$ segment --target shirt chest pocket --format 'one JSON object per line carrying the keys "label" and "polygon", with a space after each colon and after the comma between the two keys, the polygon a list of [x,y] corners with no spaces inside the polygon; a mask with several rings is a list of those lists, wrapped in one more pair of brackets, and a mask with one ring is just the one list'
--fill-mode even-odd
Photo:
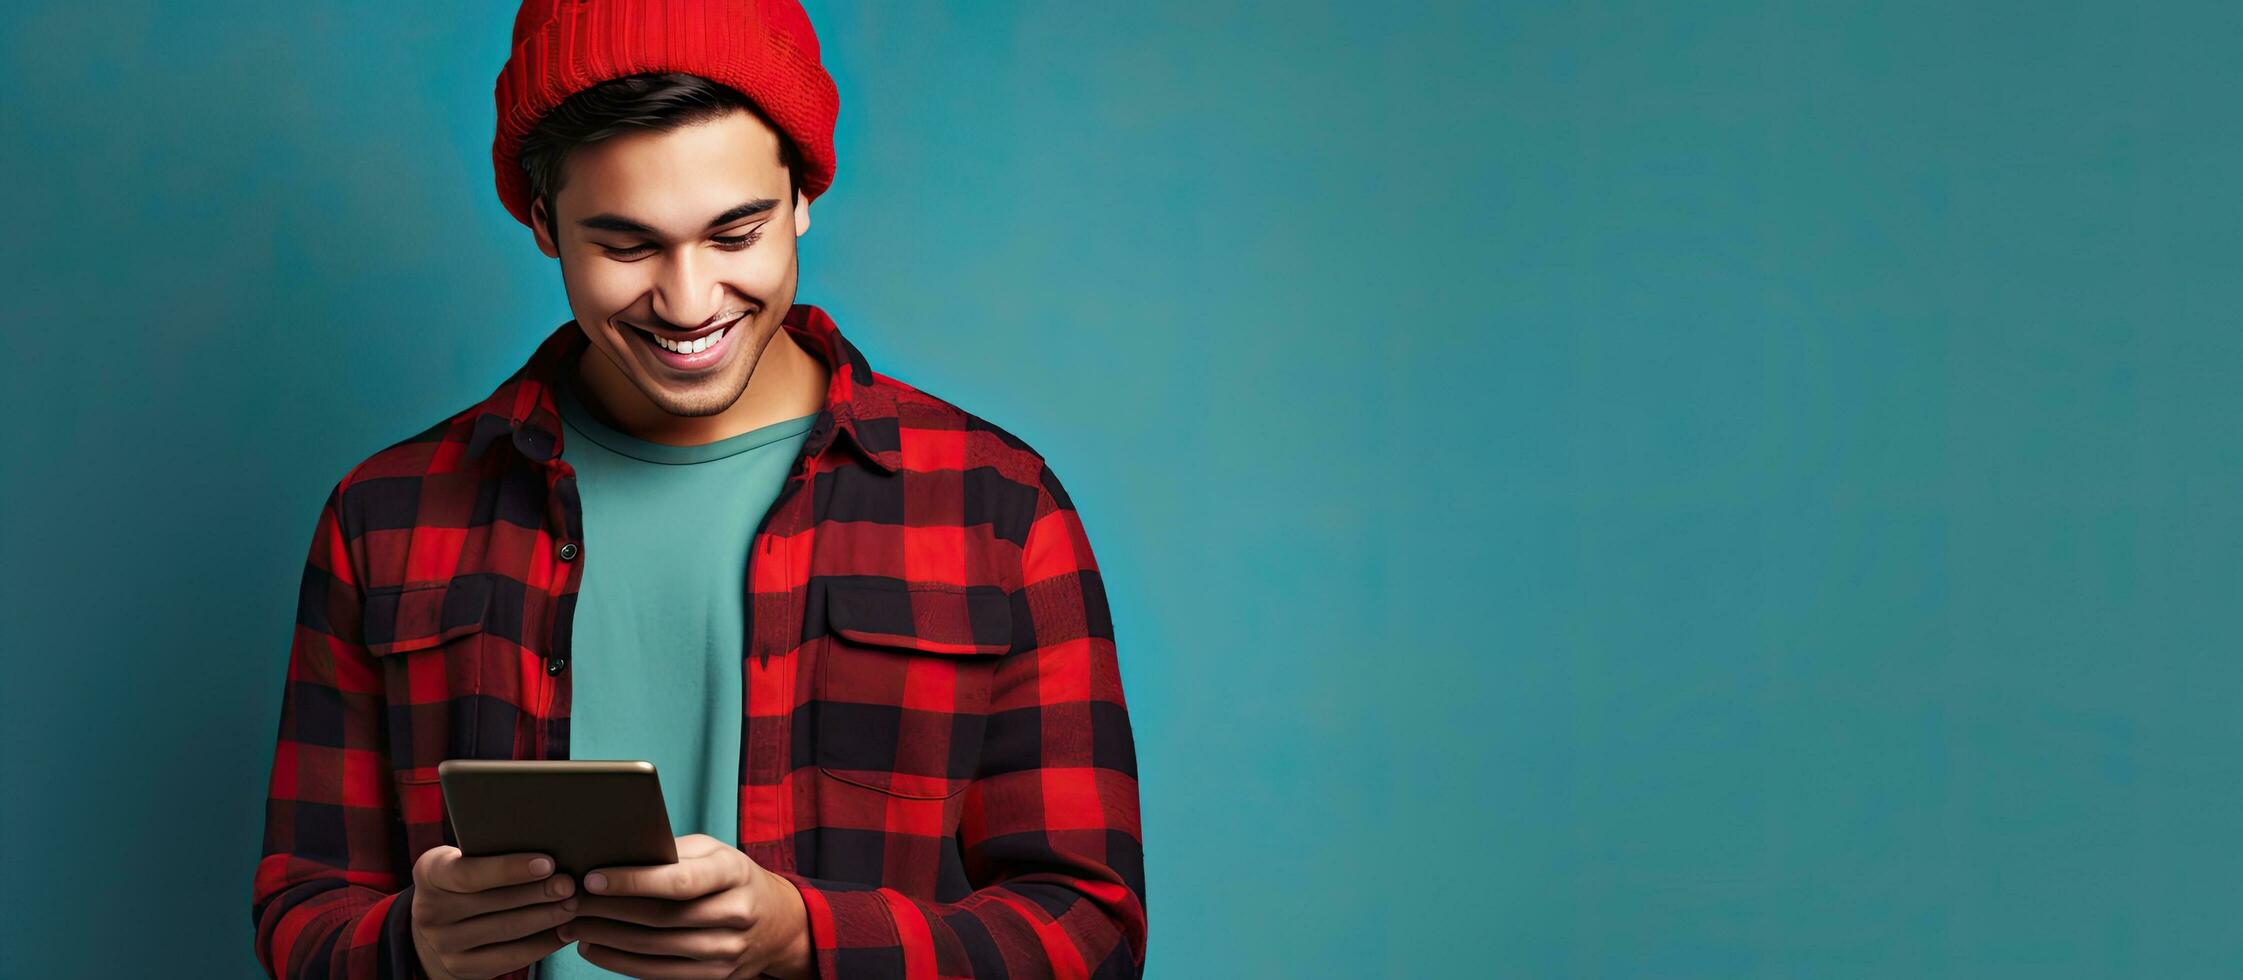
{"label": "shirt chest pocket", "polygon": [[434,765],[448,758],[479,758],[477,707],[484,684],[495,590],[487,576],[464,576],[435,584],[370,589],[365,597],[364,644],[381,669],[392,769],[400,775],[432,773]]}
{"label": "shirt chest pocket", "polygon": [[1012,629],[1008,598],[998,589],[841,585],[828,587],[825,611],[827,634],[820,646],[815,687],[815,761],[825,776],[897,797],[944,800],[966,789],[978,769],[996,662],[1010,649]]}

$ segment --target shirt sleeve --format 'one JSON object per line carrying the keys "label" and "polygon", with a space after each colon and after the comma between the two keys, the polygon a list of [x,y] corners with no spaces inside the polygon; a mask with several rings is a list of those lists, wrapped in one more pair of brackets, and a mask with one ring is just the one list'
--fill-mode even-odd
{"label": "shirt sleeve", "polygon": [[1040,467],[1036,509],[1023,546],[1021,586],[1013,607],[1031,620],[1032,645],[1008,654],[997,668],[979,775],[968,788],[958,834],[965,868],[977,889],[953,904],[918,900],[897,890],[778,872],[799,887],[805,903],[817,975],[823,980],[851,977],[1140,977],[1144,967],[1147,919],[1135,753],[1103,583],[1080,518],[1049,464]]}
{"label": "shirt sleeve", "polygon": [[383,722],[385,706],[380,670],[362,642],[362,593],[349,554],[341,508],[344,478],[320,510],[302,577],[266,803],[262,854],[253,878],[252,912],[256,956],[268,977],[425,978],[410,934],[411,878],[394,845],[399,810],[390,783]]}

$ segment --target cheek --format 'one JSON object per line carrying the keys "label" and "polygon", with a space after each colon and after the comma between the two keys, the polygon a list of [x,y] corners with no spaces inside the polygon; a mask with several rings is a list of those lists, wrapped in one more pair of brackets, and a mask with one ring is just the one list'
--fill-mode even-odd
{"label": "cheek", "polygon": [[563,286],[574,315],[581,321],[589,323],[602,321],[631,304],[633,296],[644,292],[645,287],[637,283],[638,275],[630,266],[595,258],[573,259],[562,267]]}
{"label": "cheek", "polygon": [[727,264],[728,278],[738,292],[764,300],[772,295],[772,291],[784,284],[792,267],[793,251],[776,243],[766,243],[734,257],[734,261]]}

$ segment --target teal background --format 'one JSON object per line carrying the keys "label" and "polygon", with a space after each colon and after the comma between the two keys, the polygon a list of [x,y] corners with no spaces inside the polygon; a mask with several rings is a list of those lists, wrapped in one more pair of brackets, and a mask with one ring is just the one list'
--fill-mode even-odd
{"label": "teal background", "polygon": [[[1080,507],[1108,581],[1142,768],[1153,976],[2230,977],[2243,956],[2243,764],[2238,417],[2243,417],[2243,139],[2234,59],[2243,13],[2234,3],[1132,4],[812,4],[842,100],[837,187],[814,206],[799,300],[826,306],[878,367],[1010,428],[1048,456]],[[487,148],[509,4],[167,4],[9,4],[4,35],[4,432],[0,974],[125,976],[158,957],[186,976],[255,976],[248,903],[298,575],[322,495],[351,463],[486,394],[567,312],[557,272],[494,199]]]}

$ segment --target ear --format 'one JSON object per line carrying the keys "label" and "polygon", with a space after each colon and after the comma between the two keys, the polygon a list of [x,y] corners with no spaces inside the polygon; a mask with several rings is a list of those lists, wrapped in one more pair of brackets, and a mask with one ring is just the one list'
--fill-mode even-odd
{"label": "ear", "polygon": [[795,224],[797,237],[802,236],[810,226],[809,198],[802,192],[797,189],[794,211]]}
{"label": "ear", "polygon": [[558,259],[559,253],[552,231],[552,219],[545,200],[542,196],[533,200],[531,208],[532,226],[540,251],[548,257]]}

